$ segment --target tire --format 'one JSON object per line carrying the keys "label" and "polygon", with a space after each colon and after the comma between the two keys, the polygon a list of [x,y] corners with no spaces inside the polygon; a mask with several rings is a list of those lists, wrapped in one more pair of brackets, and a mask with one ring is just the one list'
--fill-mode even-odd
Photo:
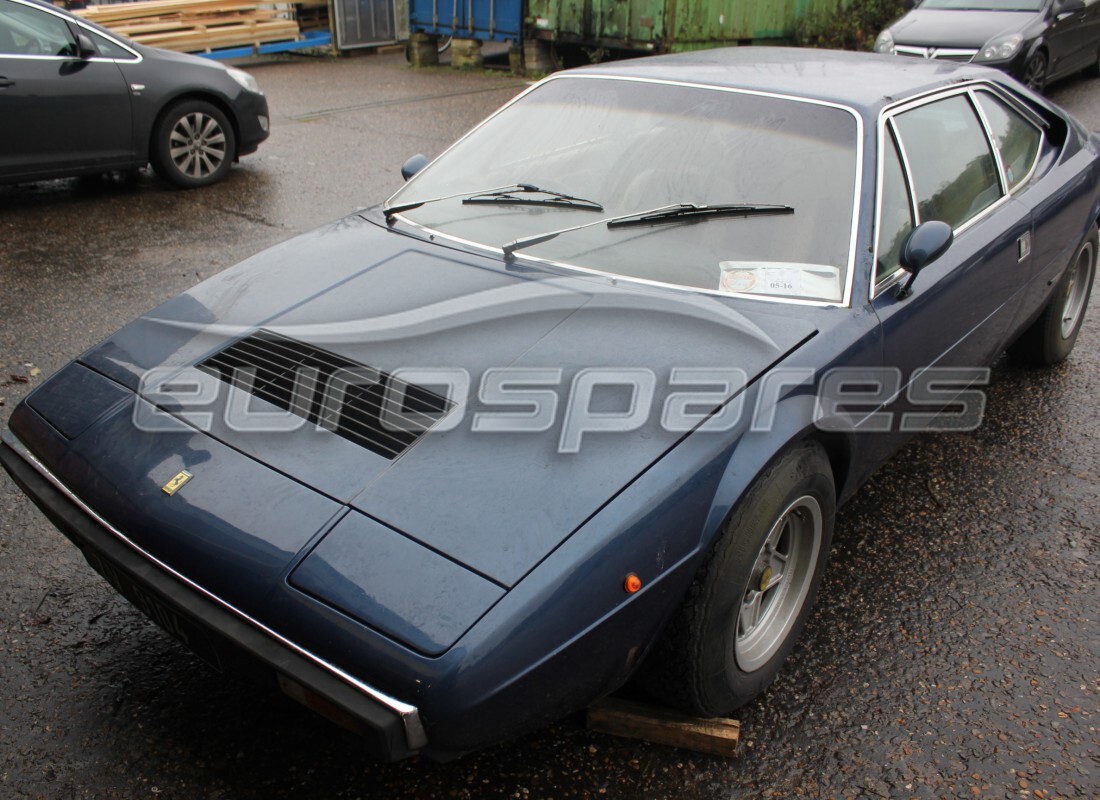
{"label": "tire", "polygon": [[772,682],[796,642],[820,584],[831,541],[835,511],[835,490],[830,464],[821,446],[809,441],[790,450],[773,462],[756,480],[732,513],[658,644],[642,666],[636,683],[659,701],[693,714],[708,716],[723,715],[752,700]]}
{"label": "tire", "polygon": [[1094,229],[1079,247],[1057,286],[1050,300],[1038,318],[1009,348],[1010,355],[1018,360],[1038,366],[1049,366],[1064,361],[1073,349],[1086,313],[1096,272],[1098,245],[1098,232]]}
{"label": "tire", "polygon": [[236,156],[236,144],[234,130],[225,114],[215,106],[203,100],[185,100],[170,107],[163,113],[155,126],[151,149],[153,167],[162,178],[184,188],[195,188],[210,185],[224,178],[229,171]]}
{"label": "tire", "polygon": [[1039,94],[1044,92],[1047,80],[1048,61],[1045,53],[1040,50],[1033,54],[1025,63],[1020,79],[1029,88]]}

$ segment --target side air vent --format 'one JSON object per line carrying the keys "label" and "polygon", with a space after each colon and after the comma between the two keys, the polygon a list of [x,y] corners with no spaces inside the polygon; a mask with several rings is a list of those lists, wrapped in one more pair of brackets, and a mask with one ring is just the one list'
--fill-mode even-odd
{"label": "side air vent", "polygon": [[261,330],[231,344],[198,364],[198,368],[236,387],[387,458],[393,458],[401,454],[452,408],[451,401],[423,387],[403,381],[389,374],[316,347],[269,331]]}

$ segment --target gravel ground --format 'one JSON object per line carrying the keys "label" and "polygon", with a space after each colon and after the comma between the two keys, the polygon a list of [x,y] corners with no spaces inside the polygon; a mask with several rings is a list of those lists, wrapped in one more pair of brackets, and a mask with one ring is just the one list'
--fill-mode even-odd
{"label": "gravel ground", "polygon": [[[737,757],[723,759],[590,733],[577,716],[519,740],[441,766],[421,759],[381,766],[362,757],[356,740],[272,692],[217,676],[115,595],[5,477],[0,485],[0,798],[417,798],[1100,797],[1100,531],[1100,428],[1095,411],[1100,389],[1100,327],[1093,312],[1068,363],[1035,372],[1002,363],[994,369],[984,426],[973,433],[918,437],[885,466],[839,516],[833,558],[803,639],[772,689],[740,714],[744,742]],[[387,196],[399,183],[398,165],[413,151],[433,154],[524,86],[510,76],[409,69],[395,56],[281,62],[251,67],[269,94],[274,116],[273,138],[218,186],[190,194],[170,190],[146,173],[126,180],[60,181],[0,189],[0,421],[27,392],[75,355],[142,311],[262,247]],[[1100,131],[1100,81],[1080,79],[1053,88],[1052,96]]]}

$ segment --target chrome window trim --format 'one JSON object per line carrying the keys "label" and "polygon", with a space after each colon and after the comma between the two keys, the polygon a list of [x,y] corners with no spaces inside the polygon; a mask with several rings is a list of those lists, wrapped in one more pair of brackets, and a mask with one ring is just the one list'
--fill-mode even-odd
{"label": "chrome window trim", "polygon": [[[893,120],[889,118],[887,122],[892,140],[896,146],[900,159],[903,172],[903,179],[906,185],[909,202],[910,216],[914,223],[914,227],[919,224],[919,206],[911,176],[911,169],[907,151]],[[881,169],[879,175],[881,180],[882,173]],[[880,154],[884,148],[880,147]],[[880,164],[883,159],[879,158]]]}
{"label": "chrome window trim", "polygon": [[910,275],[909,271],[904,268],[899,266],[899,268],[889,275],[882,281],[875,284],[873,288],[872,300],[874,299],[893,286],[901,282],[902,278]]}
{"label": "chrome window trim", "polygon": [[105,32],[92,27],[83,21],[77,18],[76,22],[79,27],[89,32],[108,40],[111,43],[121,48],[135,57],[133,58],[114,58],[103,56],[92,57],[91,61],[99,61],[128,64],[143,62],[143,56],[137,51]]}
{"label": "chrome window trim", "polygon": [[1002,157],[991,129],[989,121],[974,92],[969,92],[968,96],[970,103],[977,115],[988,145],[993,155],[998,174],[1002,194],[1007,195],[1011,193]]}
{"label": "chrome window trim", "polygon": [[[1043,146],[1046,140],[1046,132],[1045,127],[1034,123],[1028,114],[1021,114],[1027,122],[1038,131],[1039,139],[1036,153],[1026,174],[1014,187],[1008,188],[1007,170],[1003,172],[1006,188],[1009,194],[1018,193],[1030,181],[1038,167]],[[1004,100],[1006,95],[983,88],[976,88],[972,93],[972,99],[986,128],[989,139],[993,144],[995,154],[1000,160],[1000,153],[995,141],[985,113],[977,99],[977,95],[983,91],[992,95],[995,99]],[[1013,103],[1005,103],[1013,109],[1017,109],[1020,107]]]}
{"label": "chrome window trim", "polygon": [[[858,228],[860,215],[863,177],[864,133],[862,116],[852,107],[840,103],[779,93],[685,81],[630,76],[589,73],[563,75],[559,73],[534,83],[454,142],[427,165],[422,172],[499,114],[540,86],[555,80],[610,80],[701,89],[798,102],[841,110],[852,116],[856,126],[854,191],[846,278],[842,298],[838,301],[822,301],[729,292],[642,279],[537,257],[524,253],[516,253],[517,258],[634,283],[719,296],[743,298],[764,302],[821,307],[847,307],[851,306],[855,271]],[[398,213],[395,217],[418,229],[443,238],[480,249],[503,257],[503,249],[462,239],[419,224]],[[419,173],[383,202],[383,208],[389,205],[397,194],[417,180]]]}
{"label": "chrome window trim", "polygon": [[408,747],[415,751],[423,748],[427,743],[427,737],[417,707],[404,703],[376,689],[286,638],[164,563],[130,539],[85,503],[40,461],[29,450],[12,432],[3,431],[2,441],[98,525],[146,560],[199,594],[365,695],[397,714],[402,722]]}
{"label": "chrome window trim", "polygon": [[[58,17],[67,23],[74,23],[81,29],[102,37],[134,56],[133,58],[111,58],[103,56],[97,56],[83,60],[91,62],[127,64],[141,63],[144,59],[140,53],[107,33],[92,27],[75,15],[71,17],[44,6],[24,0],[8,0],[13,3]],[[26,54],[10,54],[0,53],[0,58],[66,61],[81,60],[74,56],[32,55]]]}
{"label": "chrome window trim", "polygon": [[[888,119],[885,126],[886,132],[890,139],[891,144],[895,146],[898,154],[909,201],[910,221],[917,219],[917,208],[915,196],[909,176],[907,156],[903,145],[892,121]],[[882,188],[884,184],[886,140],[883,140],[879,150],[879,156],[877,160],[877,191],[874,230],[875,236],[874,252],[872,260],[873,277],[877,270],[878,234],[881,228],[882,205],[881,198]],[[872,299],[886,289],[898,282],[903,274],[907,276],[909,272],[900,266],[879,282],[873,282],[871,287]]]}
{"label": "chrome window trim", "polygon": [[[998,169],[1002,193],[1001,198],[953,230],[957,237],[993,213],[1025,188],[1037,169],[1045,137],[1045,125],[1037,122],[1041,117],[995,83],[981,80],[971,80],[953,87],[932,90],[885,107],[879,114],[877,141],[878,184],[876,188],[876,208],[874,240],[871,268],[875,269],[878,253],[878,232],[881,215],[882,189],[883,136],[888,124],[897,133],[892,123],[895,116],[918,107],[957,95],[965,95],[976,114]],[[1000,156],[987,121],[975,96],[978,91],[986,91],[1015,109],[1040,132],[1039,149],[1025,178],[1010,191]],[[913,218],[920,225],[919,210],[911,177],[911,170],[901,137],[897,136],[907,183],[910,187]],[[900,279],[901,274],[910,274],[901,268],[877,285],[872,279],[868,301],[873,301]]]}

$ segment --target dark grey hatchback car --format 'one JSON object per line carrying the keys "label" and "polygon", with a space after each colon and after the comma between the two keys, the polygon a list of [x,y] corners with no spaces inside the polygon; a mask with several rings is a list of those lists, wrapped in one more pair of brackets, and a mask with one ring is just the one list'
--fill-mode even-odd
{"label": "dark grey hatchback car", "polygon": [[152,166],[162,177],[182,187],[199,187],[221,180],[240,156],[253,152],[269,134],[268,103],[252,75],[199,57],[142,46],[71,14],[35,0],[0,0],[0,183],[13,183]]}
{"label": "dark grey hatchback car", "polygon": [[1052,81],[1085,70],[1100,76],[1100,3],[1095,0],[920,0],[910,12],[879,34],[874,47],[876,52],[959,62],[974,62],[1001,69],[1040,93]]}

